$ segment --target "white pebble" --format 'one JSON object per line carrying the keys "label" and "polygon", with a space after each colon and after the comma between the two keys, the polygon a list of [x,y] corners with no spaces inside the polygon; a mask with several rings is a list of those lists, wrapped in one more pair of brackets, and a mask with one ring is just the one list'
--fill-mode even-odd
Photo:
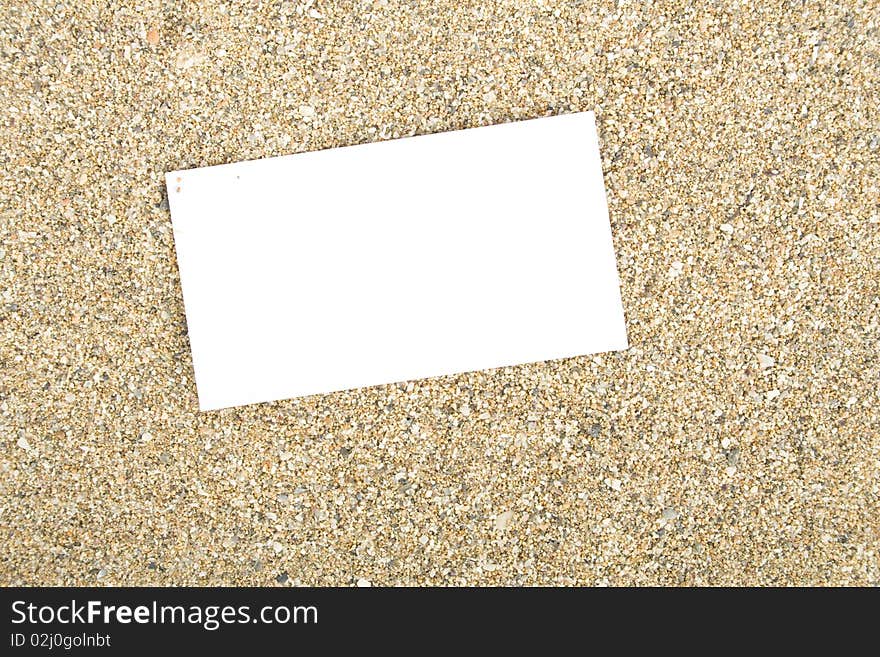
{"label": "white pebble", "polygon": [[615,479],[605,478],[604,482],[608,487],[617,492],[621,490],[622,484],[621,480],[614,478]]}
{"label": "white pebble", "polygon": [[505,530],[513,519],[513,511],[509,510],[504,512],[497,515],[495,519],[495,529],[499,531]]}

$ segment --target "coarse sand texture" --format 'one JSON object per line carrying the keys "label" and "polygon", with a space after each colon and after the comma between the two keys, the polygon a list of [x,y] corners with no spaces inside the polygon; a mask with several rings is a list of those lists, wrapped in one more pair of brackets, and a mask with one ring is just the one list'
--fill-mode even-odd
{"label": "coarse sand texture", "polygon": [[[0,6],[0,584],[235,585],[879,584],[880,577],[880,2],[461,2],[72,2],[11,0]],[[587,110],[595,111],[629,342],[627,351],[199,413],[164,179],[169,171]]]}

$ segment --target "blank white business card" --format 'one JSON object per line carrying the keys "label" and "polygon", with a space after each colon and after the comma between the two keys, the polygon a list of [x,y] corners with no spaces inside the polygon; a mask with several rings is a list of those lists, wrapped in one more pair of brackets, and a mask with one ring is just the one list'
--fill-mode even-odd
{"label": "blank white business card", "polygon": [[627,340],[593,113],[580,113],[169,173],[167,186],[200,407],[205,410],[626,348]]}

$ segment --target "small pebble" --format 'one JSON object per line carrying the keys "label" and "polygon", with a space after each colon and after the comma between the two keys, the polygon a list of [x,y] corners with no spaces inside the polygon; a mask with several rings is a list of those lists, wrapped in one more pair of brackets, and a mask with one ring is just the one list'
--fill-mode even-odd
{"label": "small pebble", "polygon": [[514,515],[513,511],[509,510],[496,515],[494,526],[496,530],[501,531],[505,530],[513,519]]}

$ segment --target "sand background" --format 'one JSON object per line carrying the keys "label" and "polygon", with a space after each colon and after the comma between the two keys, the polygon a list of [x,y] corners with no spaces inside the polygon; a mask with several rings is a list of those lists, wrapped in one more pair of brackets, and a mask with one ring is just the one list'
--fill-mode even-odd
{"label": "sand background", "polygon": [[[880,5],[876,2],[703,3],[569,2],[12,2],[0,4],[0,444],[0,584],[82,584],[875,584],[880,583],[880,365],[876,348],[880,339]],[[621,352],[199,414],[163,176],[166,171],[582,110],[596,111],[631,350]]]}

